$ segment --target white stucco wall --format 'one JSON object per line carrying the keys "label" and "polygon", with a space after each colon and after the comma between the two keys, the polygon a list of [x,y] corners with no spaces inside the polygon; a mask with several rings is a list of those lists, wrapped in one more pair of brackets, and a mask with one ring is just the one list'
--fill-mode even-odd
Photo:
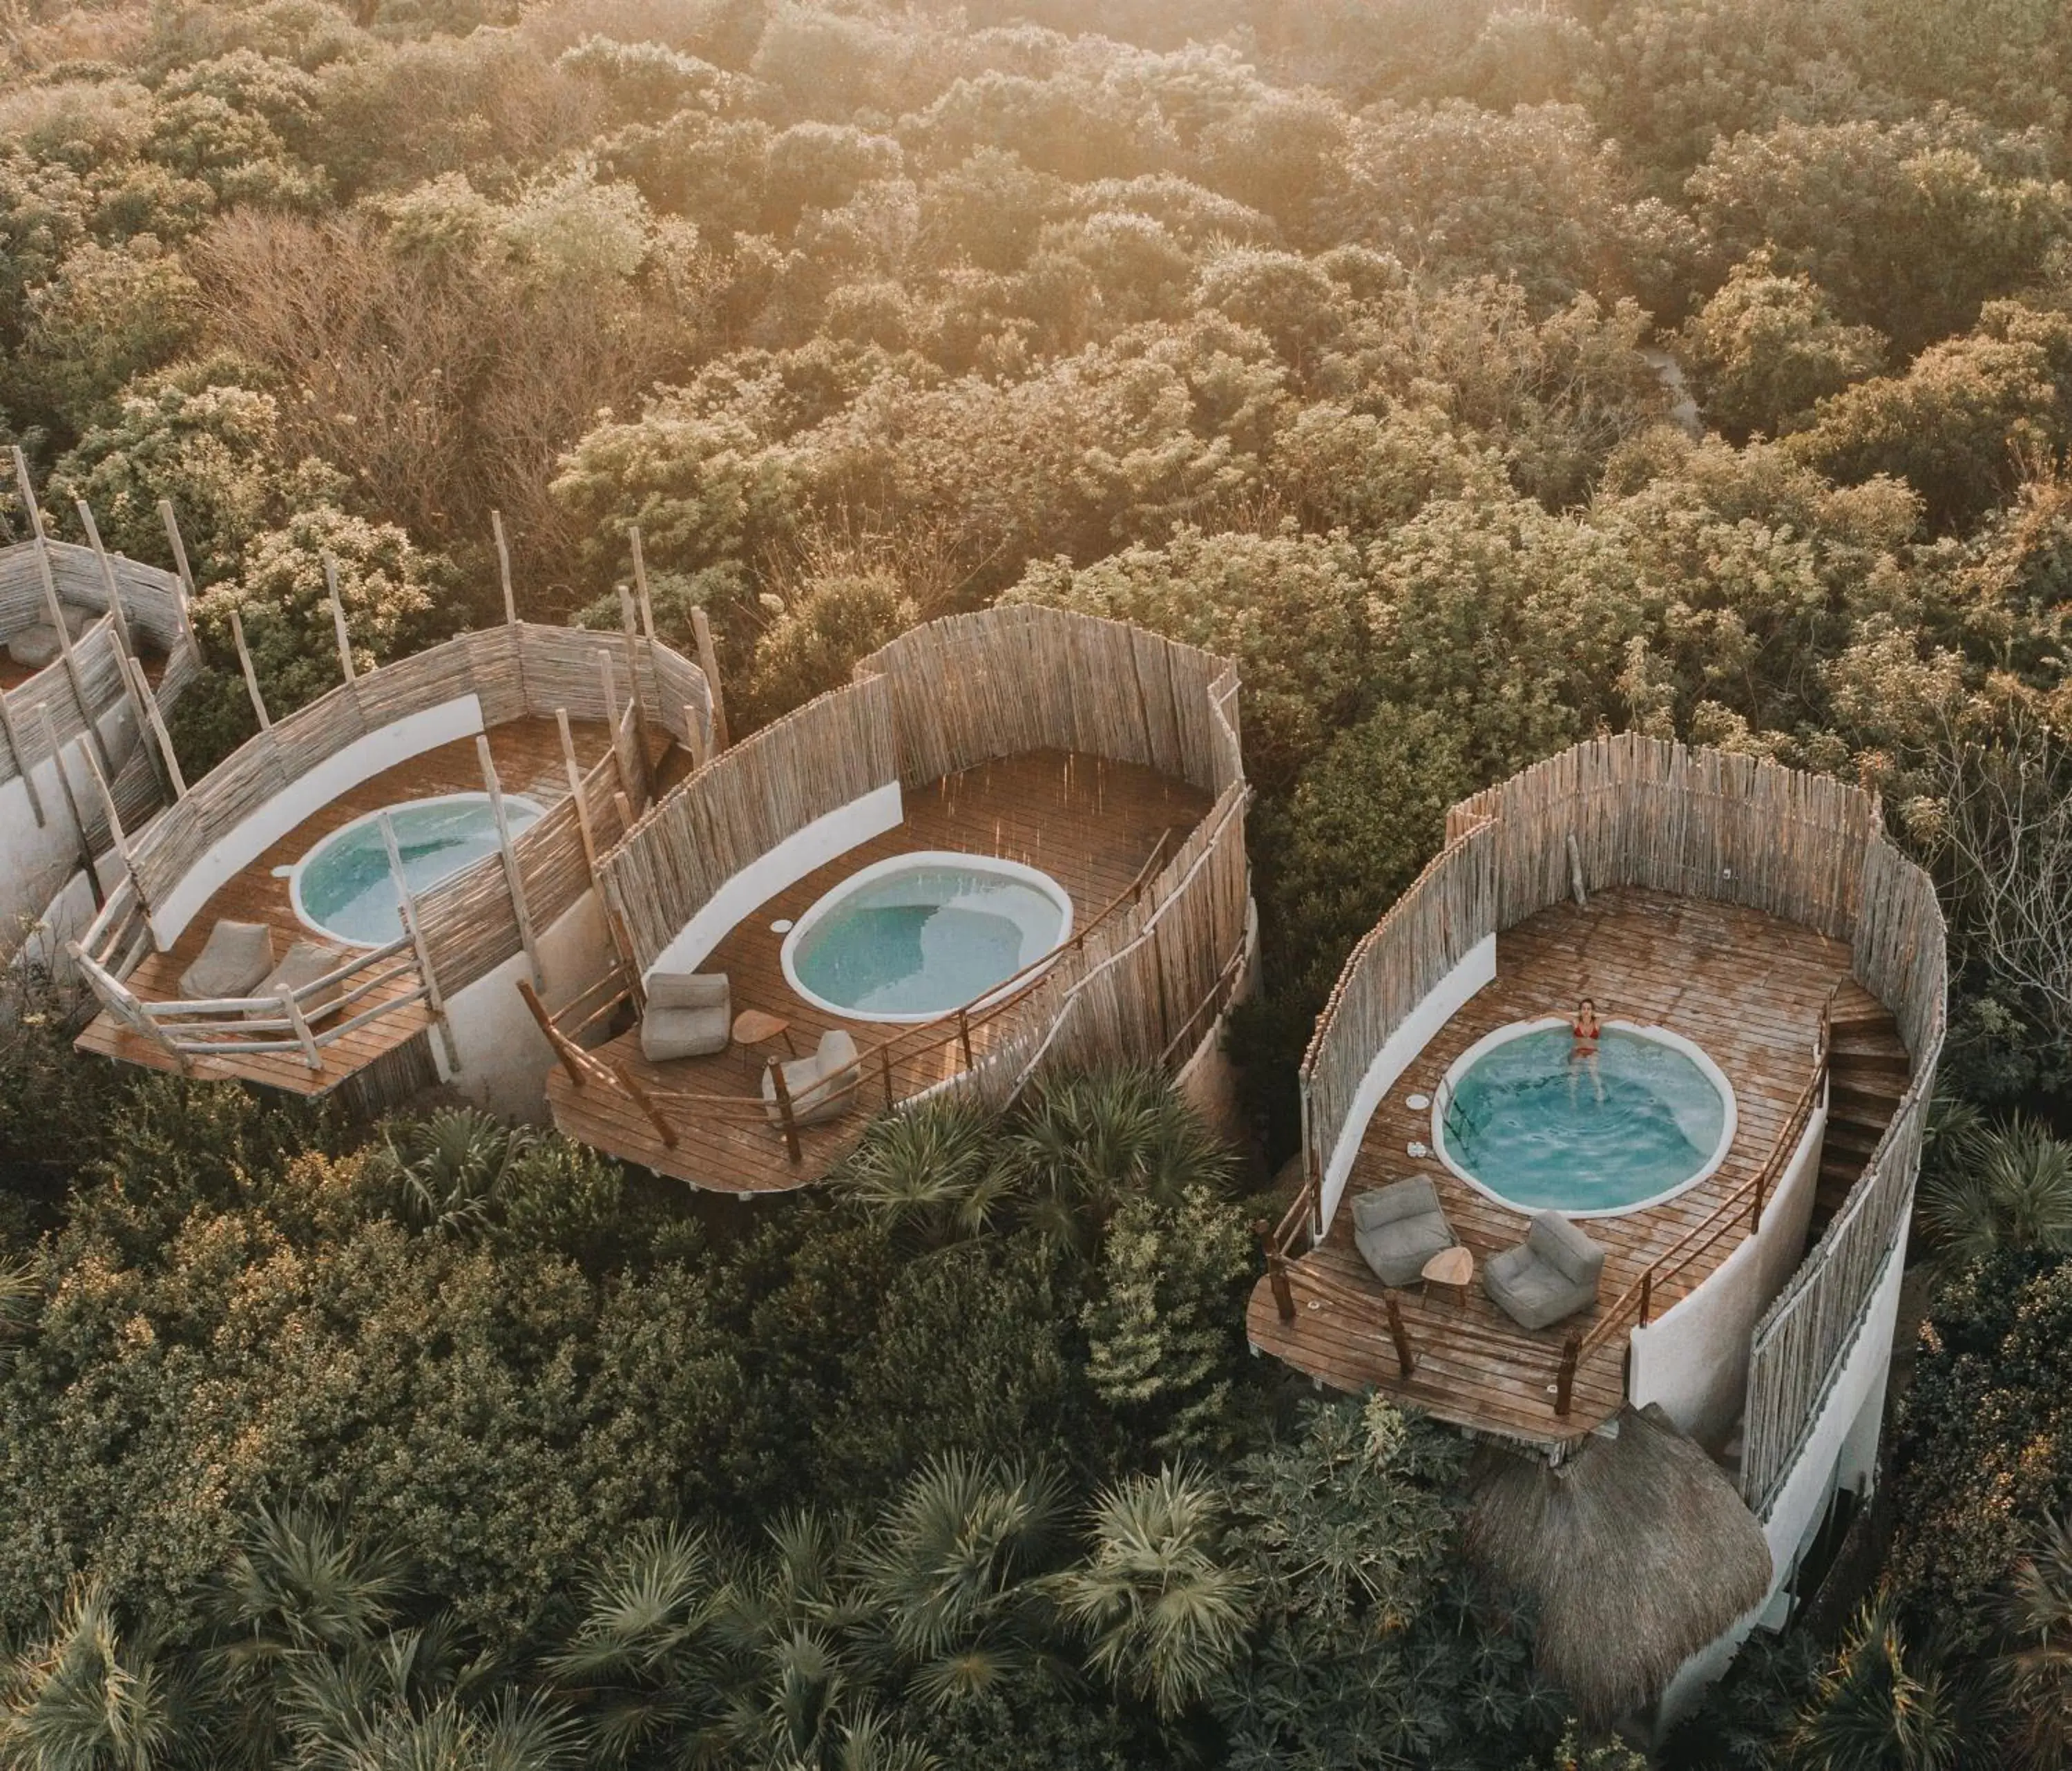
{"label": "white stucco wall", "polygon": [[[549,1120],[544,1085],[556,1057],[516,991],[517,980],[530,976],[529,962],[522,951],[449,998],[446,1008],[460,1061],[457,1071],[448,1066],[443,1041],[434,1030],[430,1045],[441,1079],[469,1101],[499,1116],[544,1124]],[[588,891],[536,938],[546,987],[542,996],[550,1011],[560,1009],[598,981],[615,961],[599,898]]]}
{"label": "white stucco wall", "polygon": [[1772,1584],[1764,1601],[1679,1669],[1664,1693],[1658,1709],[1658,1728],[1664,1732],[1693,1707],[1706,1687],[1720,1676],[1758,1622],[1775,1625],[1784,1621],[1783,1591],[1816,1532],[1832,1494],[1842,1486],[1867,1493],[1874,1469],[1905,1261],[1906,1232],[1903,1223],[1840,1370],[1822,1406],[1819,1417],[1762,1526],[1772,1559]]}
{"label": "white stucco wall", "polygon": [[1824,1099],[1812,1116],[1765,1210],[1758,1235],[1742,1237],[1712,1275],[1648,1325],[1632,1331],[1630,1396],[1635,1407],[1659,1402],[1683,1431],[1715,1448],[1726,1441],[1745,1403],[1750,1335],[1762,1313],[1781,1292],[1801,1260],[1816,1188],[1827,1111]]}
{"label": "white stucco wall", "polygon": [[900,787],[895,780],[814,820],[726,880],[656,958],[648,972],[693,972],[734,927],[772,895],[847,851],[900,824],[903,814]]}
{"label": "white stucco wall", "polygon": [[404,717],[361,737],[309,769],[216,841],[153,908],[150,923],[160,950],[170,948],[211,895],[297,824],[346,791],[398,763],[446,743],[483,732],[485,728],[479,699],[472,693]]}
{"label": "white stucco wall", "polygon": [[1327,1227],[1344,1191],[1368,1122],[1376,1108],[1417,1055],[1475,992],[1495,978],[1496,939],[1494,934],[1484,938],[1414,1008],[1375,1054],[1365,1073],[1339,1137],[1324,1164],[1322,1192],[1322,1220]]}
{"label": "white stucco wall", "polygon": [[[0,785],[0,954],[10,954],[79,865],[80,840],[55,759],[42,756],[40,735],[23,726],[23,741],[40,759],[30,772],[43,813],[43,823],[39,827],[27,785],[18,772]],[[97,722],[118,769],[128,759],[137,738],[137,724],[126,701],[104,710]],[[88,741],[84,735],[61,747],[74,795],[92,821],[101,819],[97,792],[81,750]]]}

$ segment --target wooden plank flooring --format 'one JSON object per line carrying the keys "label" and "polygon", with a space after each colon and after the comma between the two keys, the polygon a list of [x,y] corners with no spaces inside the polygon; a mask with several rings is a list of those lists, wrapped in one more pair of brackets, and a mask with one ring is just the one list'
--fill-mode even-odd
{"label": "wooden plank flooring", "polygon": [[[700,968],[729,976],[734,1013],[758,1009],[787,1020],[797,1050],[808,1053],[828,1027],[847,1025],[864,1047],[890,1028],[835,1018],[796,996],[783,977],[775,919],[796,919],[816,898],[864,865],[915,849],[948,849],[1018,859],[1050,873],[1072,898],[1075,926],[1083,926],[1128,888],[1167,830],[1176,843],[1207,814],[1211,800],[1198,788],[1141,767],[1052,750],[994,762],[906,792],[902,825],[849,851],[770,898],[741,921]],[[741,1194],[788,1190],[818,1180],[859,1135],[866,1111],[802,1133],[803,1161],[793,1166],[779,1133],[755,1111],[735,1116],[686,1107],[670,1112],[680,1140],[672,1150],[623,1091],[594,1084],[579,1087],[558,1066],[549,1079],[549,1099],[557,1126],[572,1139],[704,1189]],[[703,1093],[758,1102],[762,1061],[780,1045],[653,1065],[640,1056],[637,1029],[607,1042],[596,1055],[627,1068],[643,1090],[660,1095]],[[957,1072],[962,1060],[952,1042],[893,1064],[893,1088],[901,1099]],[[874,1071],[864,1078],[864,1104],[882,1105],[883,1078]],[[987,1028],[973,1032],[974,1055],[984,1058]]]}
{"label": "wooden plank flooring", "polygon": [[[301,939],[334,948],[343,963],[354,950],[318,935],[296,918],[285,871],[325,836],[362,815],[408,799],[483,789],[475,740],[471,737],[437,747],[376,775],[342,794],[294,828],[212,894],[169,951],[147,955],[127,981],[132,992],[148,1001],[175,1000],[179,976],[199,954],[219,918],[264,922],[274,930],[277,954]],[[306,1095],[327,1094],[359,1070],[405,1043],[430,1024],[422,1005],[413,1003],[323,1049],[323,1068],[313,1072],[295,1052],[194,1058],[187,1074],[206,1079],[242,1079]],[[487,734],[504,789],[549,807],[566,795],[566,776],[555,721],[528,717],[500,725]],[[104,1012],[80,1034],[77,1049],[165,1070],[176,1067],[165,1049],[134,1033]],[[608,733],[602,722],[576,722],[571,729],[580,764],[587,770],[608,749]],[[382,997],[406,995],[410,982],[404,978],[385,988]],[[357,1013],[380,999],[372,996],[355,1007]]]}
{"label": "wooden plank flooring", "polygon": [[[1809,929],[1751,910],[1650,892],[1600,893],[1586,909],[1557,905],[1498,935],[1496,980],[1473,997],[1415,1059],[1371,1120],[1326,1242],[1293,1268],[1297,1317],[1282,1322],[1265,1280],[1254,1289],[1248,1316],[1251,1343],[1335,1388],[1381,1388],[1456,1424],[1547,1444],[1576,1439],[1614,1416],[1622,1398],[1625,1335],[1615,1333],[1583,1363],[1567,1419],[1554,1416],[1552,1387],[1564,1340],[1595,1321],[1595,1310],[1534,1334],[1517,1329],[1482,1292],[1479,1268],[1490,1255],[1523,1239],[1528,1214],[1500,1204],[1453,1176],[1436,1156],[1410,1157],[1408,1144],[1432,1142],[1429,1111],[1409,1109],[1408,1095],[1433,1096],[1451,1062],[1484,1033],[1514,1021],[1565,1012],[1589,994],[1604,1017],[1663,1026],[1693,1040],[1720,1066],[1737,1094],[1737,1131],[1725,1163],[1707,1181],[1662,1205],[1583,1225],[1609,1251],[1600,1305],[1608,1308],[1653,1260],[1749,1179],[1766,1158],[1811,1074],[1818,1018],[1830,988],[1840,984],[1837,1014],[1875,1009],[1876,1001],[1848,976],[1849,949]],[[1382,1309],[1383,1289],[1351,1244],[1349,1201],[1355,1193],[1414,1174],[1432,1177],[1458,1237],[1476,1255],[1478,1274],[1464,1303],[1412,1288],[1395,1293],[1418,1358],[1412,1376],[1400,1379]],[[1656,1313],[1700,1283],[1739,1242],[1731,1231],[1655,1297]],[[1305,1284],[1304,1267],[1314,1266],[1339,1296]],[[1342,1295],[1348,1289],[1371,1301],[1356,1307]]]}

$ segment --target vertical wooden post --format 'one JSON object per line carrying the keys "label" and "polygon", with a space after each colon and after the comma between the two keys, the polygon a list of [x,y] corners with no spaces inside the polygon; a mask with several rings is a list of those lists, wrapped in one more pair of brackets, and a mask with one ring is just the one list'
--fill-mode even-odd
{"label": "vertical wooden post", "polygon": [[964,1068],[968,1070],[975,1067],[970,1038],[967,1010],[960,1006],[957,1012],[958,1035]]}
{"label": "vertical wooden post", "polygon": [[[82,754],[97,790],[109,829],[113,845],[128,869],[130,861],[128,842],[109,780],[103,773],[90,747],[82,747]],[[44,721],[47,736],[52,733],[47,707],[39,705],[39,716]],[[60,762],[61,777],[64,770]]]}
{"label": "vertical wooden post", "polygon": [[500,512],[493,510],[491,514],[495,548],[497,557],[506,626],[517,625],[515,594],[506,536]]}
{"label": "vertical wooden post", "polygon": [[67,677],[92,750],[97,753],[100,764],[112,778],[117,773],[113,753],[99,727],[96,709],[89,697],[56,587],[40,507],[36,501],[23,450],[17,446],[11,451],[18,490],[31,525],[47,614],[54,627]]}
{"label": "vertical wooden post", "polygon": [[282,992],[279,1001],[297,1038],[302,1048],[305,1061],[311,1072],[321,1072],[324,1066],[321,1051],[293,989]]}
{"label": "vertical wooden post", "polygon": [[697,709],[690,703],[684,703],[682,710],[687,737],[687,747],[691,756],[693,772],[701,770],[709,760],[703,722]]}
{"label": "vertical wooden post", "polygon": [[1752,1236],[1760,1232],[1765,1201],[1766,1185],[1769,1177],[1769,1164],[1766,1160],[1764,1165],[1758,1172],[1755,1180],[1749,1231]]}
{"label": "vertical wooden post", "polygon": [[446,1014],[443,997],[422,933],[417,902],[408,882],[389,812],[384,810],[378,819],[391,875],[397,894],[399,913],[426,989],[426,1005],[440,1031],[450,1072],[458,1072],[461,1067],[456,1041]]}
{"label": "vertical wooden post", "polygon": [[[644,803],[645,798],[643,758],[628,756],[630,735],[625,729],[627,721],[621,714],[610,655],[601,651],[598,657],[610,736],[620,786],[631,803]],[[637,708],[637,686],[635,705]]]}
{"label": "vertical wooden post", "polygon": [[587,877],[594,890],[602,889],[598,876],[597,850],[583,787],[583,780],[574,747],[569,720],[565,708],[557,707],[555,715],[569,794],[575,811]]}
{"label": "vertical wooden post", "polygon": [[878,1047],[882,1075],[886,1108],[889,1111],[896,1106],[889,1041],[881,1043]]}
{"label": "vertical wooden post", "polygon": [[639,1084],[625,1065],[615,1062],[611,1066],[614,1074],[627,1093],[656,1132],[665,1148],[674,1151],[680,1140],[675,1127]]}
{"label": "vertical wooden post", "polygon": [[126,654],[120,662],[126,668],[137,703],[147,723],[150,737],[155,739],[175,799],[184,798],[187,788],[170,734],[141,662]]}
{"label": "vertical wooden post", "polygon": [[239,610],[233,604],[229,613],[236,649],[241,672],[261,733],[270,733],[272,725],[247,643]]}
{"label": "vertical wooden post", "polygon": [[767,1060],[768,1074],[772,1082],[775,1098],[779,1111],[789,1160],[795,1166],[803,1161],[803,1153],[788,1089],[781,1062],[773,1057]]}
{"label": "vertical wooden post", "polygon": [[648,582],[645,569],[640,535],[637,524],[629,528],[632,565],[643,630],[651,644],[656,641],[656,634]]}
{"label": "vertical wooden post", "polygon": [[1556,1379],[1554,1412],[1557,1417],[1566,1418],[1571,1411],[1573,1387],[1580,1358],[1581,1340],[1578,1335],[1572,1333],[1564,1342]]}
{"label": "vertical wooden post", "polygon": [[645,704],[641,691],[639,668],[639,655],[635,606],[631,592],[623,581],[617,587],[621,608],[635,740],[635,750],[643,787],[646,780],[648,750]]}
{"label": "vertical wooden post", "polygon": [[729,739],[723,695],[709,619],[704,609],[700,606],[692,610],[692,621],[701,668],[705,677],[711,701],[713,725],[713,748],[715,753],[728,748]]}
{"label": "vertical wooden post", "polygon": [[350,639],[339,586],[335,560],[327,549],[321,555],[343,680],[347,684],[355,682],[356,676],[352,658]]}
{"label": "vertical wooden post", "polygon": [[192,621],[191,604],[198,594],[172,503],[168,498],[158,500],[158,508],[176,566],[176,591],[179,624],[191,654],[198,664],[200,660],[199,643]]}
{"label": "vertical wooden post", "polygon": [[1255,1219],[1251,1228],[1260,1246],[1278,1315],[1282,1321],[1293,1320],[1297,1311],[1284,1257],[1272,1242],[1273,1225],[1267,1218]]}
{"label": "vertical wooden post", "polygon": [[506,881],[520,937],[536,988],[544,990],[545,982],[525,894],[518,859],[511,836],[500,785],[487,736],[478,733],[476,740],[479,760],[491,807]]}
{"label": "vertical wooden post", "polygon": [[112,564],[99,532],[94,515],[84,498],[75,499],[76,512],[97,559],[117,635],[125,653],[133,657],[136,655],[135,644]]}
{"label": "vertical wooden post", "polygon": [[1651,1266],[1644,1271],[1641,1277],[1638,1311],[1638,1325],[1646,1328],[1651,1321],[1651,1296],[1655,1269]]}
{"label": "vertical wooden post", "polygon": [[46,749],[56,773],[78,839],[78,853],[82,867],[91,881],[94,896],[100,897],[100,888],[92,847],[83,812],[67,769],[47,705],[39,703],[35,715]]}
{"label": "vertical wooden post", "polygon": [[3,729],[9,748],[29,798],[31,812],[39,829],[46,826],[47,819],[41,797],[33,779],[34,759],[24,748],[15,721],[14,713],[6,692],[0,690],[0,729]]}
{"label": "vertical wooden post", "polygon": [[1396,1299],[1392,1292],[1384,1293],[1384,1306],[1390,1336],[1398,1362],[1400,1376],[1407,1379],[1413,1374],[1416,1365],[1415,1353],[1404,1323]]}

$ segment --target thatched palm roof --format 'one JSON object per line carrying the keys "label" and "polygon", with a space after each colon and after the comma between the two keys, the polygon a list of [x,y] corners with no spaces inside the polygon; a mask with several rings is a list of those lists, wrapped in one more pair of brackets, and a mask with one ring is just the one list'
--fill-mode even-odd
{"label": "thatched palm roof", "polygon": [[1530,1599],[1538,1615],[1536,1658],[1542,1673],[1561,1684],[1592,1722],[1607,1723],[1654,1700],[1682,1662],[1766,1598],[1772,1567],[1764,1534],[1724,1472],[1657,1407],[1622,1411],[1616,1438],[1596,1435],[1560,1466],[1490,1448],[1478,1453],[1470,1477],[1474,1498],[1467,1527],[1469,1555]]}

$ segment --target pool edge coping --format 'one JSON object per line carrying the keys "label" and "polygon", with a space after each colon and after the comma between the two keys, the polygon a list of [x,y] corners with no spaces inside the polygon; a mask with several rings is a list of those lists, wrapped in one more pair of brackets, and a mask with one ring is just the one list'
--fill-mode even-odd
{"label": "pool edge coping", "polygon": [[1549,1206],[1527,1206],[1505,1197],[1466,1171],[1446,1148],[1442,1121],[1458,1078],[1487,1053],[1501,1046],[1536,1033],[1572,1027],[1567,1016],[1552,1015],[1505,1024],[1482,1036],[1454,1058],[1433,1091],[1431,1108],[1432,1151],[1452,1175],[1500,1208],[1529,1218],[1542,1210],[1556,1210],[1564,1218],[1577,1220],[1622,1217],[1669,1202],[1716,1175],[1732,1153],[1739,1133],[1738,1100],[1733,1086],[1717,1062],[1696,1042],[1659,1024],[1642,1024],[1622,1019],[1606,1019],[1601,1023],[1605,1031],[1618,1030],[1670,1047],[1692,1061],[1714,1086],[1725,1105],[1720,1137],[1709,1158],[1687,1179],[1647,1198],[1617,1206],[1568,1210]]}

